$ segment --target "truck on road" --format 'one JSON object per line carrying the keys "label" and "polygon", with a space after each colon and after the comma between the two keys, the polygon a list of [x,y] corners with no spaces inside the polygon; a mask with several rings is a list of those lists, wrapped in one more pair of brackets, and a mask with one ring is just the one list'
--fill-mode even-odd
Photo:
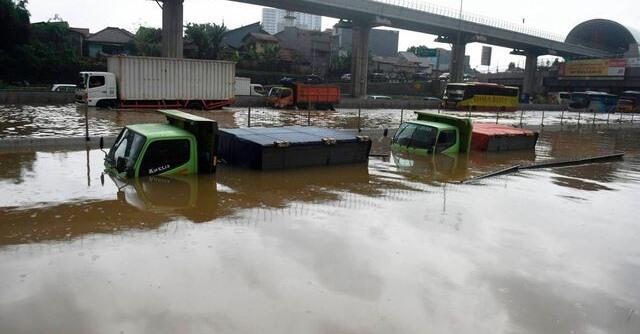
{"label": "truck on road", "polygon": [[251,83],[251,78],[242,77],[235,77],[235,96],[264,96],[265,94],[264,88],[261,84],[257,84]]}
{"label": "truck on road", "polygon": [[403,123],[398,130],[392,140],[392,148],[397,151],[424,155],[431,154],[448,154],[467,153],[473,150],[495,152],[530,149],[534,148],[537,142],[539,134],[533,131],[503,125],[479,123],[474,125],[471,120],[452,116],[422,112],[415,112],[418,116],[417,120]]}
{"label": "truck on road", "polygon": [[315,84],[304,84],[296,83],[290,86],[273,87],[269,92],[267,99],[267,106],[277,108],[292,108],[296,107],[300,109],[305,109],[310,108],[324,110],[330,109],[333,110],[335,105],[340,103],[341,94],[340,87],[335,85]]}
{"label": "truck on road", "polygon": [[235,70],[235,62],[145,57],[114,56],[108,58],[107,63],[108,72],[81,72],[76,93],[76,102],[92,107],[111,108],[161,108],[218,109],[233,103],[235,96],[234,88]]}

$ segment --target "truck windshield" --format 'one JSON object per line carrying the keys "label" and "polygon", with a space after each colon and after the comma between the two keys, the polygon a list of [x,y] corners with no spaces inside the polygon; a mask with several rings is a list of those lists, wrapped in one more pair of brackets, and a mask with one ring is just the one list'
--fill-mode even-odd
{"label": "truck windshield", "polygon": [[80,89],[85,89],[86,87],[86,83],[88,76],[88,74],[81,73],[78,80],[77,87]]}
{"label": "truck windshield", "polygon": [[119,158],[124,158],[126,161],[126,169],[133,168],[137,160],[141,150],[146,141],[145,137],[129,129],[125,128],[120,134],[116,140],[107,157],[109,163],[115,166]]}

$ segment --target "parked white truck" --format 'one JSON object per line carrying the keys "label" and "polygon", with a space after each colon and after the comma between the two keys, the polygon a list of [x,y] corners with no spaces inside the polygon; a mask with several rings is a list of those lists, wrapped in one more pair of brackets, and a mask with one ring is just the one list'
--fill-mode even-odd
{"label": "parked white truck", "polygon": [[242,77],[235,77],[235,96],[264,96],[266,92],[265,91],[263,86],[259,84],[252,84],[250,78]]}
{"label": "parked white truck", "polygon": [[218,61],[143,57],[116,56],[108,58],[107,63],[108,72],[81,72],[75,101],[89,106],[119,108],[164,108],[217,109],[232,104],[235,98],[234,86],[235,82],[235,62]]}

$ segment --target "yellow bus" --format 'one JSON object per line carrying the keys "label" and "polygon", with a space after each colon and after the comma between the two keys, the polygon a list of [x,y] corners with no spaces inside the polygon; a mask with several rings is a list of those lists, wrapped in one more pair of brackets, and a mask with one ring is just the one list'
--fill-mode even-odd
{"label": "yellow bus", "polygon": [[446,109],[466,111],[517,111],[519,104],[519,89],[516,87],[512,87],[495,84],[485,83],[451,83],[447,85],[443,100],[443,104]]}

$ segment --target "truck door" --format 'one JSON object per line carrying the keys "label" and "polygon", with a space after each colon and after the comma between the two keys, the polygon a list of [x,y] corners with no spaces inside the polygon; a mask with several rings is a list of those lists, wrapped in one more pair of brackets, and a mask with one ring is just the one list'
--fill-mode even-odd
{"label": "truck door", "polygon": [[100,75],[96,74],[97,75],[91,75],[88,80],[87,90],[88,96],[88,106],[96,106],[97,102],[108,97],[108,92],[106,82],[106,78],[104,75]]}
{"label": "truck door", "polygon": [[404,123],[398,130],[393,140],[393,147],[402,151],[407,152],[411,149],[412,145],[413,136],[415,131],[417,127],[415,124],[409,123]]}
{"label": "truck door", "polygon": [[433,153],[436,140],[437,129],[429,126],[418,125],[415,130],[413,136],[412,142],[412,146],[414,153],[424,155]]}
{"label": "truck door", "polygon": [[186,139],[157,140],[149,144],[143,155],[139,168],[138,176],[166,175],[173,174],[178,174],[183,172],[188,173],[194,173],[196,168],[195,156],[192,151],[192,144],[190,140]]}
{"label": "truck door", "polygon": [[458,134],[456,130],[443,130],[439,133],[435,151],[437,153],[457,153],[459,145],[458,144]]}

